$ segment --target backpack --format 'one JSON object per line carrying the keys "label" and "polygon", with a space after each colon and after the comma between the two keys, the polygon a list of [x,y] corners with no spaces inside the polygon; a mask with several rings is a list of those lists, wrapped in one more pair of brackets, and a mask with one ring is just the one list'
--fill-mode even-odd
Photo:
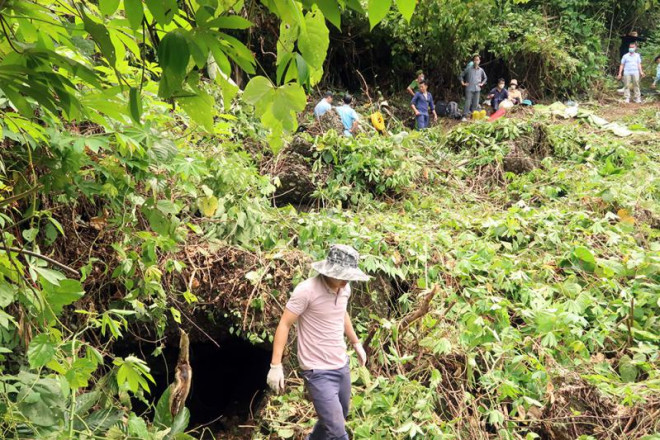
{"label": "backpack", "polygon": [[437,113],[439,117],[444,117],[449,116],[449,105],[446,101],[441,101],[435,104],[436,112]]}
{"label": "backpack", "polygon": [[448,110],[447,116],[454,119],[461,119],[462,116],[457,103],[453,101],[451,101],[450,103],[449,101],[447,108],[448,108],[447,112]]}

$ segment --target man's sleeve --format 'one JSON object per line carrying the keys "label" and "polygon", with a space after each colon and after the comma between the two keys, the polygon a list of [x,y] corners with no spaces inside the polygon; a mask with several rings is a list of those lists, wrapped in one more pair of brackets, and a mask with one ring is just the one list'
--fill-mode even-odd
{"label": "man's sleeve", "polygon": [[417,101],[418,93],[415,93],[412,98],[411,101],[411,105],[413,105],[417,106]]}
{"label": "man's sleeve", "polygon": [[435,111],[435,107],[433,97],[431,93],[429,93],[429,106],[431,111]]}
{"label": "man's sleeve", "polygon": [[509,95],[508,90],[504,89],[503,92],[504,92],[503,95],[503,99],[508,99],[509,97]]}
{"label": "man's sleeve", "polygon": [[465,80],[464,78],[466,74],[467,70],[467,69],[468,68],[464,69],[458,77],[461,82],[464,82]]}
{"label": "man's sleeve", "polygon": [[309,300],[309,292],[305,289],[295,288],[289,300],[286,305],[286,308],[293,313],[297,315],[300,315],[307,309]]}
{"label": "man's sleeve", "polygon": [[415,80],[414,80],[409,84],[408,88],[410,88],[414,90],[415,86],[417,85],[417,81]]}
{"label": "man's sleeve", "polygon": [[484,85],[487,81],[487,76],[484,70],[482,68],[482,82]]}

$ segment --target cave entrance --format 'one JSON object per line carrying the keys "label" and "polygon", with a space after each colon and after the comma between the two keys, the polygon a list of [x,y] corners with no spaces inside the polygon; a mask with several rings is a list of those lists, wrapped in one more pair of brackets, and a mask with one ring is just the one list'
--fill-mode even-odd
{"label": "cave entrance", "polygon": [[[190,361],[193,373],[191,387],[186,406],[190,411],[190,420],[187,430],[196,429],[196,435],[204,439],[214,439],[219,435],[223,438],[240,438],[240,426],[249,423],[258,409],[266,391],[266,376],[269,369],[271,350],[256,346],[241,338],[235,337],[226,337],[219,341],[220,347],[209,341],[190,341]],[[123,347],[118,352],[143,353],[142,357],[149,365],[156,384],[152,389],[152,403],[155,405],[162,394],[174,380],[174,373],[179,352],[178,341],[164,348],[161,356],[155,357],[148,355],[156,346],[149,347],[144,342],[138,347]],[[133,409],[139,413],[147,409],[144,405],[136,401]]]}

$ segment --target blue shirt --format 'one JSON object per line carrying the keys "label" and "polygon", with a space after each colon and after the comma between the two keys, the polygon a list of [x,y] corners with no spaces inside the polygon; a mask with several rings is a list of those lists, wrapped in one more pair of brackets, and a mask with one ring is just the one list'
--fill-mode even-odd
{"label": "blue shirt", "polygon": [[660,83],[660,64],[659,62],[656,66],[656,76],[654,80],[654,84]]}
{"label": "blue shirt", "polygon": [[416,92],[411,101],[411,104],[414,105],[417,110],[422,114],[427,115],[429,114],[429,110],[434,111],[434,105],[432,96],[430,92],[426,92],[426,97],[422,92]]}
{"label": "blue shirt", "polygon": [[332,105],[324,98],[316,105],[314,109],[314,113],[317,118],[319,118],[330,110],[332,109]]}
{"label": "blue shirt", "polygon": [[489,92],[489,95],[494,95],[492,99],[493,101],[500,102],[508,98],[508,91],[506,88],[502,88],[502,90],[500,90],[496,87]]}
{"label": "blue shirt", "polygon": [[335,107],[335,111],[339,114],[340,118],[345,129],[343,134],[346,136],[352,136],[349,130],[351,129],[355,121],[360,120],[358,115],[353,108],[350,107],[350,105],[345,104],[339,107]]}
{"label": "blue shirt", "polygon": [[639,68],[641,61],[641,56],[637,53],[626,53],[622,58],[621,63],[624,67],[623,75],[637,75],[640,73]]}

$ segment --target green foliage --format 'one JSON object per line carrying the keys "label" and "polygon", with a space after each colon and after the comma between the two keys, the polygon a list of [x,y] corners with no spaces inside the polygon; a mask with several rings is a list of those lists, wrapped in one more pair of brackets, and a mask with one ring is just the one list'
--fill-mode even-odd
{"label": "green foliage", "polygon": [[376,196],[388,195],[392,196],[399,195],[411,186],[421,171],[421,167],[415,164],[415,158],[408,155],[398,142],[394,140],[375,137],[354,139],[340,136],[333,132],[330,132],[317,141],[317,154],[318,159],[314,167],[319,170],[328,166],[332,167],[332,177],[325,189],[320,189],[317,196],[326,202],[349,199],[353,203],[357,203],[360,197],[370,193]]}

